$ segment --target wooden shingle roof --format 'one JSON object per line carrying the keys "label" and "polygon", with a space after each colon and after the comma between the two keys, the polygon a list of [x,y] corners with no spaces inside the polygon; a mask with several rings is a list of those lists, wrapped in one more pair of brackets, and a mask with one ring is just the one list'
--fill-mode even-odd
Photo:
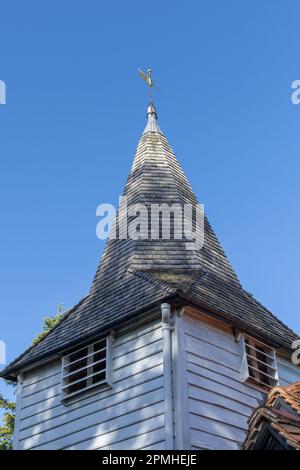
{"label": "wooden shingle roof", "polygon": [[[214,313],[224,316],[233,323],[289,348],[291,342],[299,337],[243,289],[218,240],[206,217],[203,249],[186,249],[186,240],[151,240],[108,240],[94,279],[89,295],[70,311],[59,325],[52,330],[40,343],[28,350],[13,362],[1,374],[12,377],[12,373],[24,366],[63,350],[77,342],[84,341],[105,330],[157,305],[167,299],[178,297],[185,302],[201,306]],[[166,138],[157,125],[155,108],[152,104],[148,110],[148,121],[147,126],[139,142],[131,170],[124,191],[128,204],[142,203],[148,207],[152,204],[197,204],[197,200],[187,178]]]}

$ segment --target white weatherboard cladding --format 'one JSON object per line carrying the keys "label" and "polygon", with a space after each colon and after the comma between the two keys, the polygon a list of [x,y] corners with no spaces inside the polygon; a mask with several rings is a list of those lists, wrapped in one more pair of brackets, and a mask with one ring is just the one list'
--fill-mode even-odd
{"label": "white weatherboard cladding", "polygon": [[247,384],[242,384],[240,370],[241,363],[240,348],[233,335],[228,328],[223,330],[210,323],[206,323],[203,319],[185,314],[179,321],[181,322],[181,341],[184,345],[185,377],[187,390],[188,416],[185,422],[187,428],[185,434],[189,436],[189,440],[185,448],[196,449],[237,449],[244,440],[248,426],[247,421],[253,410],[264,398],[264,394]]}
{"label": "white weatherboard cladding", "polygon": [[[181,392],[177,385],[176,396],[186,394],[187,405],[186,416],[180,421],[183,423],[185,440],[183,447],[193,449],[239,449],[245,438],[248,427],[248,420],[254,409],[264,401],[266,397],[264,393],[250,384],[242,382],[241,373],[241,357],[240,346],[235,339],[232,329],[218,322],[209,321],[204,315],[197,316],[186,313],[181,317],[176,319],[176,325],[178,341],[182,346],[182,350],[180,379],[176,381],[181,384]],[[284,385],[300,380],[300,367],[292,364],[289,359],[285,359],[277,354],[278,373],[280,385]]]}
{"label": "white weatherboard cladding", "polygon": [[[84,394],[65,406],[61,401],[61,361],[57,360],[25,374],[23,384],[19,388],[17,427],[15,449],[103,449],[107,450],[142,449],[166,449],[165,412],[166,395],[164,386],[162,325],[159,320],[137,325],[116,338],[113,344],[113,388],[100,388],[89,394]],[[172,367],[174,410],[175,449],[238,449],[245,438],[248,426],[248,419],[254,409],[265,400],[266,396],[262,391],[246,382],[242,383],[240,345],[235,339],[232,329],[221,322],[209,320],[207,316],[195,311],[186,310],[182,316],[174,316],[174,328],[172,334]],[[277,352],[277,359],[279,383],[283,385],[300,380],[300,368]]]}
{"label": "white weatherboard cladding", "polygon": [[25,375],[20,406],[19,441],[18,449],[133,449],[152,448],[161,449],[165,448],[164,415],[163,365],[161,322],[155,321],[118,336],[113,344],[113,388],[97,389],[90,395],[83,395],[67,405],[61,403],[60,389],[61,373],[61,362],[57,361]]}
{"label": "white weatherboard cladding", "polygon": [[290,356],[291,357],[283,357],[277,356],[277,362],[279,382],[279,385],[283,386],[300,380],[300,365],[293,364],[292,359],[292,352]]}

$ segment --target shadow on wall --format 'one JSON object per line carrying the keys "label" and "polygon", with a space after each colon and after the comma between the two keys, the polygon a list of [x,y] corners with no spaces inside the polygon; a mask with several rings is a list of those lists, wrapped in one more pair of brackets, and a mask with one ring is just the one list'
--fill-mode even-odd
{"label": "shadow on wall", "polygon": [[24,382],[20,431],[20,449],[27,449],[142,449],[164,449],[164,401],[161,323],[156,321],[117,338],[114,344],[113,377],[114,383],[111,389],[96,389],[92,395],[82,397],[66,405],[62,404],[60,394],[61,364],[58,362],[28,376]]}

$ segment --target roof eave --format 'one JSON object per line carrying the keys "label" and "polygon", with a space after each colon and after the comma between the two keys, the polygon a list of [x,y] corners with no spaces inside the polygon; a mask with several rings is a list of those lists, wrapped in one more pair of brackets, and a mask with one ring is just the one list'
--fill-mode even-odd
{"label": "roof eave", "polygon": [[[246,333],[252,334],[266,343],[266,331],[262,332],[247,323],[240,320],[227,313],[221,312],[208,306],[203,303],[195,301],[180,291],[178,291],[165,296],[159,300],[140,309],[131,312],[120,320],[115,320],[96,330],[91,334],[86,335],[79,340],[75,340],[62,347],[55,349],[36,358],[26,361],[18,366],[18,363],[12,366],[8,366],[0,372],[0,377],[13,381],[17,381],[17,375],[20,371],[37,364],[43,364],[61,356],[62,353],[67,350],[96,337],[116,327],[129,321],[133,318],[141,315],[156,308],[162,302],[169,300],[173,300],[177,299],[194,307],[203,311],[203,312],[228,324],[234,328],[239,328]],[[271,345],[288,353],[292,351],[290,346],[279,338],[269,333],[268,334],[268,339]]]}
{"label": "roof eave", "polygon": [[278,349],[281,349],[288,353],[292,352],[291,346],[289,343],[285,342],[278,337],[264,330],[263,332],[249,324],[248,322],[240,320],[232,315],[227,313],[222,312],[209,306],[204,303],[198,302],[192,299],[187,295],[183,293],[177,293],[180,298],[196,308],[200,309],[206,313],[211,316],[212,315],[220,320],[225,322],[235,328],[240,328],[243,332],[248,333],[253,335],[262,341],[266,343],[266,336],[272,346]]}
{"label": "roof eave", "polygon": [[127,315],[123,317],[121,323],[119,319],[115,320],[100,328],[95,330],[93,334],[89,334],[81,338],[69,343],[63,347],[60,347],[52,350],[52,351],[31,359],[22,363],[21,361],[9,365],[0,372],[0,378],[13,381],[17,381],[17,376],[19,372],[32,367],[33,366],[41,365],[51,361],[56,358],[61,356],[66,351],[82,343],[86,343],[88,340],[96,338],[99,334],[103,334],[114,329],[117,325],[120,326],[131,320],[155,309],[163,302],[170,301],[179,295],[175,292],[162,297],[160,300],[147,305],[147,306],[131,312]]}

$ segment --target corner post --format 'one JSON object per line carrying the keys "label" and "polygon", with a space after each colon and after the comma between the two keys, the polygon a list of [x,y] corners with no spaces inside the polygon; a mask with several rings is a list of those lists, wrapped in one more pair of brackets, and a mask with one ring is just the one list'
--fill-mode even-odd
{"label": "corner post", "polygon": [[15,422],[14,427],[13,446],[13,450],[19,450],[19,443],[20,425],[21,417],[22,401],[23,385],[24,379],[24,375],[21,371],[17,376],[17,381],[16,402]]}
{"label": "corner post", "polygon": [[171,307],[169,303],[164,303],[161,305],[162,319],[162,325],[163,347],[163,371],[164,375],[165,417],[165,425],[166,447],[167,450],[173,450],[174,445],[173,416],[173,403],[172,380],[172,356],[171,333],[172,328],[171,323]]}

